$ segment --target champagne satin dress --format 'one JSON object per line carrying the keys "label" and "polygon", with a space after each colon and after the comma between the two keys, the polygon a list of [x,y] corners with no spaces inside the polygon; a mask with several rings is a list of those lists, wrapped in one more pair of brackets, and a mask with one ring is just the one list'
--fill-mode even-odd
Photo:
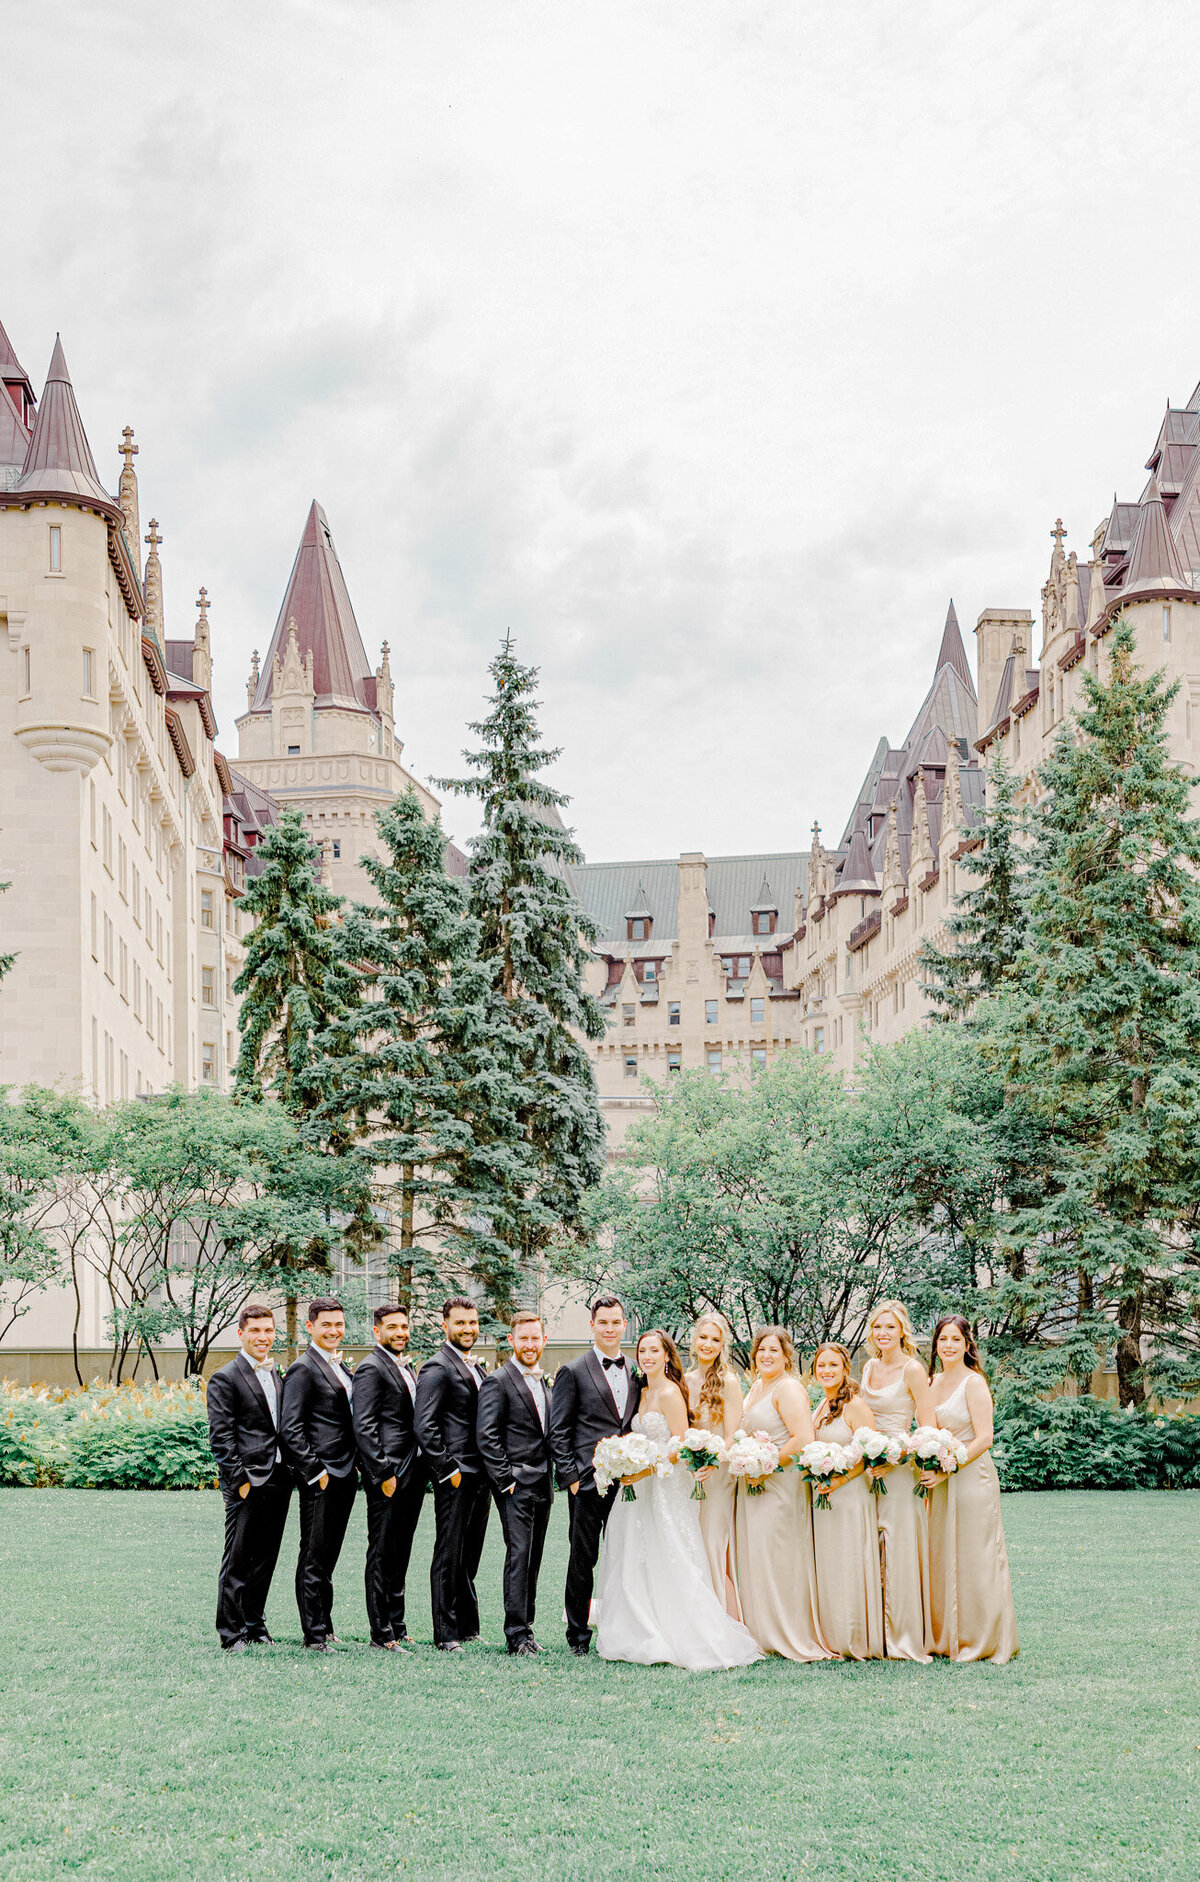
{"label": "champagne satin dress", "polygon": [[[864,1473],[831,1493],[829,1509],[810,1508],[816,1576],[817,1612],[820,1636],[832,1651],[841,1657],[862,1660],[884,1657],[884,1633],[879,1546],[873,1499]],[[847,1445],[853,1441],[853,1430],[841,1414],[818,1427],[817,1441]]]}
{"label": "champagne satin dress", "polygon": [[[888,1494],[875,1496],[883,1596],[886,1657],[928,1662],[932,1635],[930,1609],[928,1521],[925,1500],[914,1494],[914,1480],[909,1465],[900,1465],[884,1478]],[[878,1430],[889,1436],[905,1436],[913,1428],[916,1406],[902,1373],[891,1385],[877,1388],[871,1383],[877,1363],[873,1358],[864,1368],[859,1394],[873,1413]]]}
{"label": "champagne satin dress", "polygon": [[[929,1530],[930,1585],[933,1653],[960,1661],[990,1659],[1003,1664],[1019,1653],[1019,1642],[1001,1514],[998,1476],[989,1451],[938,1485],[930,1501]],[[966,1399],[966,1376],[936,1411],[936,1423],[965,1445],[976,1437]]]}
{"label": "champagne satin dress", "polygon": [[[734,1535],[735,1483],[722,1463],[703,1483],[704,1497],[697,1505],[701,1532],[714,1589],[734,1619],[743,1620],[737,1586]],[[691,1414],[691,1421],[696,1427],[723,1433],[723,1420],[715,1425],[710,1416],[697,1410]]]}
{"label": "champagne satin dress", "polygon": [[[822,1639],[817,1620],[808,1490],[791,1463],[768,1478],[760,1494],[750,1496],[741,1482],[736,1489],[734,1530],[737,1577],[743,1621],[763,1651],[801,1662],[834,1658]],[[742,1426],[749,1432],[763,1431],[780,1447],[789,1442],[788,1429],[770,1396],[746,1412]]]}

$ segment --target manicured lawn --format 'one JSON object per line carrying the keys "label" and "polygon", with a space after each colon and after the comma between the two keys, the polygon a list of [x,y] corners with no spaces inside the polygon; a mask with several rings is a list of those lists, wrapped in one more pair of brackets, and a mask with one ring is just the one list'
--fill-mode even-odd
{"label": "manicured lawn", "polygon": [[[536,1662],[508,1660],[501,1647],[496,1535],[483,1566],[485,1642],[455,1661],[424,1644],[409,1660],[364,1651],[361,1509],[347,1541],[336,1615],[352,1650],[323,1658],[301,1653],[290,1586],[295,1516],[268,1617],[282,1644],[234,1659],[218,1654],[210,1620],[222,1513],[217,1495],[0,1491],[0,1880],[61,1877],[260,1882],[416,1877],[554,1882],[567,1878],[821,1878],[823,1882],[1082,1881],[1193,1882],[1200,1868],[1200,1601],[1200,1494],[1074,1494],[1010,1496],[1004,1504],[1024,1652],[1012,1667],[766,1666],[708,1677],[575,1661],[566,1652],[559,1623],[566,1512],[557,1509],[539,1633],[552,1651]],[[426,1528],[413,1581],[415,1633],[429,1643]]]}

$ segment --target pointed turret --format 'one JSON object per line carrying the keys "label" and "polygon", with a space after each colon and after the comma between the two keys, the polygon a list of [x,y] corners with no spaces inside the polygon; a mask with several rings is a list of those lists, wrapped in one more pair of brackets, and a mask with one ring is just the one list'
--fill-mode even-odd
{"label": "pointed turret", "polygon": [[1129,553],[1127,574],[1121,595],[1126,599],[1190,589],[1190,582],[1169,524],[1157,480],[1152,476],[1139,508]]}
{"label": "pointed turret", "polygon": [[60,339],[56,339],[53,355],[21,477],[15,486],[19,496],[80,503],[99,509],[114,521],[124,522],[122,512],[100,482],[75,399]]}
{"label": "pointed turret", "polygon": [[845,894],[874,895],[880,894],[880,886],[876,877],[865,831],[860,828],[853,835],[845,862],[834,889],[835,897]]}
{"label": "pointed turret", "polygon": [[143,630],[156,640],[161,651],[165,646],[165,628],[163,606],[162,573],[158,547],[163,539],[158,531],[157,519],[151,517],[148,533],[144,540],[149,546],[143,578],[143,590],[145,598],[145,611]]}
{"label": "pointed turret", "polygon": [[954,604],[951,597],[934,673],[947,665],[952,667],[969,688],[974,688]]}
{"label": "pointed turret", "polygon": [[123,431],[120,453],[124,461],[120,478],[119,493],[120,506],[124,515],[127,541],[134,549],[141,538],[138,482],[132,459],[138,454],[139,447],[134,441],[133,429],[127,425]]}
{"label": "pointed turret", "polygon": [[277,665],[284,658],[289,625],[294,620],[300,653],[312,669],[316,707],[338,706],[355,710],[371,711],[366,683],[374,678],[361,638],[325,513],[313,500],[251,709],[259,712],[270,708]]}

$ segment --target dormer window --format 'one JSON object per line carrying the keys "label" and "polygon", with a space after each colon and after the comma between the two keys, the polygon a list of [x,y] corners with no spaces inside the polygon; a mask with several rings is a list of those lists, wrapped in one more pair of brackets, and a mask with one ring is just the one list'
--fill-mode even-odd
{"label": "dormer window", "polygon": [[643,917],[628,917],[627,922],[627,939],[637,941],[648,939],[652,923]]}
{"label": "dormer window", "polygon": [[634,900],[634,908],[625,911],[627,941],[644,941],[651,938],[653,926],[653,916],[648,904],[648,899],[643,885],[639,882]]}
{"label": "dormer window", "polygon": [[752,913],[752,933],[756,936],[762,936],[769,935],[775,932],[777,918],[774,911],[765,911],[759,910]]}

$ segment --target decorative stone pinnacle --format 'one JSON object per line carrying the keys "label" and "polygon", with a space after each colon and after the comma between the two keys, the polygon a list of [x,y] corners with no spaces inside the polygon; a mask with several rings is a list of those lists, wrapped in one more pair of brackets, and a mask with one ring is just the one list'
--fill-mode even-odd
{"label": "decorative stone pinnacle", "polygon": [[123,441],[119,449],[125,460],[124,468],[128,471],[133,471],[132,458],[138,454],[139,448],[137,444],[133,442],[134,434],[133,429],[127,425],[123,430],[122,437]]}
{"label": "decorative stone pinnacle", "polygon": [[157,518],[150,518],[149,532],[144,539],[151,549],[152,554],[156,552],[159,545],[163,539],[158,530]]}
{"label": "decorative stone pinnacle", "polygon": [[259,650],[256,648],[252,650],[251,669],[255,682],[257,682],[260,672],[260,657]]}
{"label": "decorative stone pinnacle", "polygon": [[1056,520],[1056,524],[1050,533],[1056,544],[1056,549],[1061,552],[1064,538],[1067,532],[1060,515]]}
{"label": "decorative stone pinnacle", "polygon": [[199,591],[196,604],[200,618],[206,620],[207,614],[208,591],[206,587],[202,585]]}

